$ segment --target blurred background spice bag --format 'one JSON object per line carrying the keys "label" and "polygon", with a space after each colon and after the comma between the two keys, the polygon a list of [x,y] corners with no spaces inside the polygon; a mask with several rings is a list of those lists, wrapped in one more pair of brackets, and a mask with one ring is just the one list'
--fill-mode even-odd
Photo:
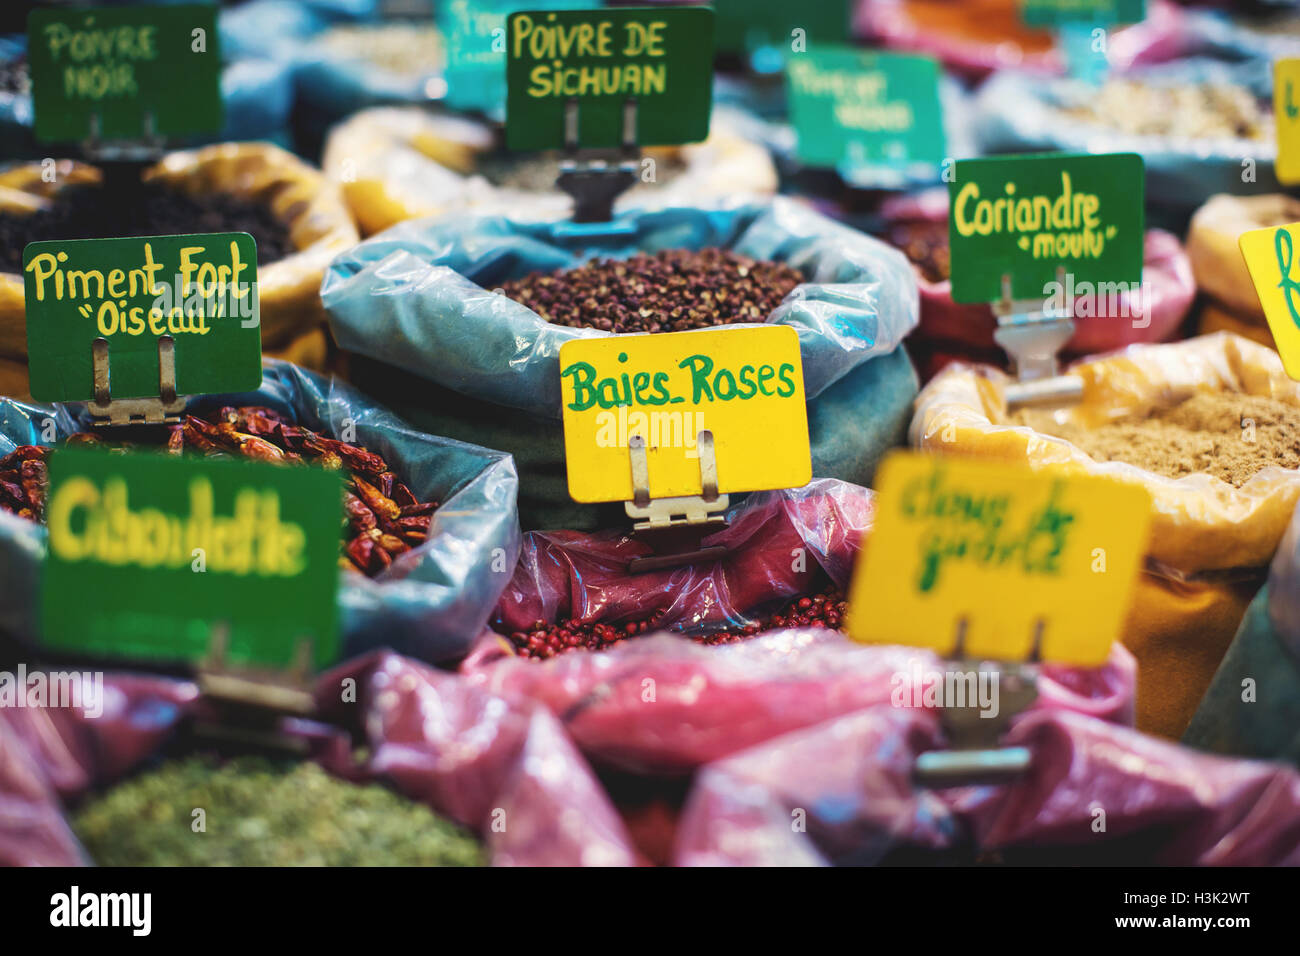
{"label": "blurred background spice bag", "polygon": [[1177,343],[1133,346],[1112,355],[1081,360],[1066,372],[1083,386],[1081,403],[1063,408],[1008,408],[1006,393],[1011,381],[1001,371],[984,366],[951,365],[930,382],[920,395],[909,435],[913,445],[929,451],[1023,462],[1038,470],[1095,474],[1144,486],[1153,499],[1150,547],[1121,639],[1138,660],[1137,727],[1147,732],[1175,738],[1182,734],[1264,576],[1300,495],[1300,385],[1286,376],[1277,353],[1240,337],[1220,333]]}
{"label": "blurred background spice bag", "polygon": [[[499,126],[469,117],[414,108],[382,107],[358,112],[330,129],[321,161],[325,174],[338,183],[364,235],[371,235],[403,220],[468,212],[506,215],[516,219],[561,219],[570,215],[573,199],[555,187],[561,156],[557,153],[508,153]],[[639,184],[619,199],[618,209],[708,204],[720,195],[762,199],[777,192],[777,174],[765,146],[746,132],[753,127],[735,109],[714,109],[708,140],[678,147],[646,148],[638,162]],[[617,150],[608,155],[617,162]]]}
{"label": "blurred background spice bag", "polygon": [[140,181],[118,189],[102,188],[103,173],[90,165],[71,161],[17,164],[0,169],[0,395],[29,397],[22,255],[29,241],[239,231],[249,232],[257,243],[260,316],[264,354],[284,358],[316,371],[329,367],[332,355],[319,296],[320,281],[331,258],[358,241],[358,233],[336,187],[310,166],[284,150],[268,144],[229,143],[169,154],[144,172]]}
{"label": "blurred background spice bag", "polygon": [[[890,199],[881,205],[881,235],[907,255],[916,272],[921,301],[920,326],[906,343],[924,382],[950,361],[964,359],[1007,367],[1007,356],[993,341],[997,323],[991,305],[956,303],[952,297],[948,219],[948,190],[936,188]],[[1134,343],[1165,341],[1176,337],[1197,293],[1190,257],[1174,234],[1152,228],[1145,235],[1143,272],[1139,291],[1122,287],[1118,293],[1100,293],[1095,285],[1091,294],[1082,288],[1073,289],[1075,333],[1063,349],[1067,357],[1106,352]]]}
{"label": "blurred background spice bag", "polygon": [[483,441],[513,454],[521,474],[521,519],[526,528],[590,530],[623,522],[622,508],[574,505],[568,496],[560,412],[559,350],[565,341],[614,333],[676,331],[737,323],[777,323],[795,326],[800,338],[815,477],[834,477],[866,485],[882,453],[901,441],[917,386],[915,373],[899,344],[918,322],[916,282],[902,253],[787,200],[624,212],[597,235],[576,234],[564,224],[525,222],[498,216],[467,216],[402,223],[335,258],[321,289],[336,340],[348,353],[351,379],[419,426],[450,437]]}
{"label": "blurred background spice bag", "polygon": [[[254,393],[197,397],[189,402],[183,424],[169,429],[165,446],[169,452],[234,455],[290,464],[304,462],[342,471],[347,478],[341,525],[339,601],[344,657],[383,646],[433,662],[462,658],[482,628],[509,576],[519,551],[515,469],[507,454],[421,433],[349,387],[274,359],[265,361],[261,388]],[[42,525],[48,455],[60,445],[105,445],[127,449],[139,444],[159,444],[156,430],[141,438],[119,431],[93,434],[86,408],[79,404],[40,406],[0,398],[0,632],[27,642],[39,641],[38,596],[46,533]]]}
{"label": "blurred background spice bag", "polygon": [[1300,513],[1298,509],[1274,558],[1267,583],[1252,602],[1182,740],[1184,744],[1224,755],[1283,760],[1300,766]]}
{"label": "blurred background spice bag", "polygon": [[974,130],[980,149],[987,153],[1051,151],[1107,153],[1136,152],[1145,160],[1148,223],[1182,233],[1193,211],[1215,193],[1254,194],[1279,190],[1273,168],[1276,155],[1270,64],[1263,62],[1226,63],[1204,58],[1191,58],[1112,76],[1100,87],[1074,79],[1045,80],[1009,70],[995,75],[979,89],[975,103]]}
{"label": "blurred background spice bag", "polygon": [[[780,736],[707,765],[698,773],[677,828],[673,862],[678,865],[944,865],[995,862],[1013,865],[1296,865],[1300,860],[1300,773],[1275,764],[1211,757],[1127,728],[1061,709],[1039,709],[1022,714],[1004,739],[1004,746],[1025,746],[1031,753],[1030,772],[1008,784],[938,790],[920,790],[912,780],[917,754],[943,745],[936,713],[882,705],[862,709]],[[792,814],[802,809],[804,827],[791,827]],[[1105,829],[1096,828],[1099,809],[1105,813]]]}
{"label": "blurred background spice bag", "polygon": [[[9,707],[0,712],[0,801],[12,811],[0,819],[0,865],[270,865],[283,866],[362,865],[474,866],[485,865],[633,865],[639,859],[611,802],[550,714],[536,704],[503,700],[460,679],[388,652],[362,658],[316,679],[317,717],[283,721],[277,732],[299,746],[306,759],[251,757],[213,749],[190,733],[193,720],[209,718],[197,686],[187,681],[120,672],[104,673],[99,691],[74,707]],[[208,829],[201,839],[191,833],[193,808],[202,805]],[[341,704],[343,681],[356,681],[355,703]],[[510,827],[492,828],[493,813],[507,813]]]}

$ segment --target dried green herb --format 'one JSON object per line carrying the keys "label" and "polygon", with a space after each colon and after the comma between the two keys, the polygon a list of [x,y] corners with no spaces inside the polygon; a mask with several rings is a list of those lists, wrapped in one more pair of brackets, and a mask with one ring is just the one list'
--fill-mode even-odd
{"label": "dried green herb", "polygon": [[[287,764],[258,758],[238,758],[223,762],[203,756],[170,762],[130,780],[88,803],[73,817],[72,826],[96,864],[110,866],[484,866],[483,850],[470,834],[417,803],[408,800],[377,784],[357,785],[332,777],[314,763]],[[194,832],[195,809],[203,810],[205,832]]]}

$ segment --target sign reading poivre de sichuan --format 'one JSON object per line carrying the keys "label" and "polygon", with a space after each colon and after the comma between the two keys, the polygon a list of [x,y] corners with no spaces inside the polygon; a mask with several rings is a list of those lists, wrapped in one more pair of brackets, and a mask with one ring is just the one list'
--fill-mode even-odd
{"label": "sign reading poivre de sichuan", "polygon": [[713,41],[713,11],[702,7],[654,8],[518,12],[509,17],[507,39],[507,146],[513,150],[541,150],[565,147],[566,105],[573,101],[577,107],[577,146],[584,148],[615,148],[624,144],[625,104],[635,101],[635,143],[642,146],[673,145],[700,141],[707,138],[711,105]]}
{"label": "sign reading poivre de sichuan", "polygon": [[162,135],[190,135],[220,131],[223,119],[220,85],[221,65],[214,4],[167,5],[36,9],[28,17],[28,58],[33,89],[34,131],[38,140],[58,142],[139,138],[149,131]]}
{"label": "sign reading poivre de sichuan", "polygon": [[949,190],[949,226],[953,299],[965,303],[989,303],[1003,298],[1003,278],[1009,276],[1013,300],[1047,298],[1061,268],[1077,283],[1140,283],[1144,258],[1144,165],[1139,154],[1096,155],[1050,154],[958,160]]}
{"label": "sign reading poivre de sichuan", "polygon": [[209,651],[214,627],[228,628],[228,660],[280,668],[294,662],[299,642],[310,640],[316,666],[329,665],[337,656],[338,517],[343,488],[338,473],[323,469],[143,452],[121,455],[83,449],[59,449],[50,456],[50,487],[46,505],[48,545],[42,585],[42,635],[48,646],[106,656],[178,661],[202,659]]}
{"label": "sign reading poivre de sichuan", "polygon": [[159,338],[170,335],[174,343],[177,394],[247,391],[261,383],[261,349],[255,240],[245,232],[197,235],[39,242],[28,244],[23,255],[30,381],[33,396],[43,401],[80,401],[94,399],[93,344],[101,338],[107,342],[112,399],[156,396],[159,392]]}

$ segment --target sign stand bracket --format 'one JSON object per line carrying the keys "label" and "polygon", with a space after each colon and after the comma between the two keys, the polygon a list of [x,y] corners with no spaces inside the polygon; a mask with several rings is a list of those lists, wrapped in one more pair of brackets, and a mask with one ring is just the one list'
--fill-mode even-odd
{"label": "sign stand bracket", "polygon": [[162,335],[157,341],[159,369],[159,396],[118,399],[111,398],[111,378],[109,362],[109,341],[102,337],[95,339],[92,346],[94,400],[86,404],[95,425],[163,424],[179,422],[186,405],[185,397],[176,395],[175,341],[171,335]]}
{"label": "sign stand bracket", "polygon": [[[1061,308],[1053,309],[1043,300],[1012,300],[1012,277],[1005,273],[1002,277],[1002,299],[992,305],[998,324],[993,337],[1010,358],[1018,380],[1006,392],[1008,408],[1031,406],[1056,406],[1076,403],[1082,399],[1082,384],[1077,378],[1060,375],[1058,354],[1074,333],[1073,300],[1067,299]],[[1065,268],[1057,267],[1057,283],[1065,290]]]}
{"label": "sign stand bracket", "polygon": [[561,163],[556,186],[574,199],[573,224],[609,223],[613,217],[613,206],[618,197],[636,183],[640,151],[637,145],[637,128],[638,106],[635,98],[625,99],[622,112],[622,160],[614,165],[602,160],[581,162],[577,159],[579,138],[579,104],[577,98],[571,98],[565,103],[564,126],[565,158]]}
{"label": "sign stand bracket", "polygon": [[1014,718],[1031,706],[1037,698],[1037,680],[1044,624],[1041,619],[1037,622],[1032,650],[1026,661],[1010,662],[985,661],[969,658],[965,648],[967,621],[964,617],[957,623],[957,641],[949,661],[963,670],[998,674],[997,716],[982,715],[978,700],[967,699],[963,707],[943,707],[940,717],[949,745],[948,749],[928,751],[917,756],[912,777],[918,785],[933,789],[961,786],[1006,783],[1023,775],[1031,765],[1032,755],[1028,747],[1001,747],[999,740]]}
{"label": "sign stand bracket", "polygon": [[695,562],[718,560],[727,554],[726,547],[701,545],[704,538],[727,527],[728,523],[723,514],[729,505],[729,496],[718,492],[717,466],[712,431],[702,430],[697,435],[702,495],[670,497],[652,500],[650,496],[648,460],[644,436],[632,435],[628,444],[635,499],[624,504],[627,515],[635,520],[632,535],[651,547],[655,554],[633,559],[628,566],[629,573],[637,574]]}

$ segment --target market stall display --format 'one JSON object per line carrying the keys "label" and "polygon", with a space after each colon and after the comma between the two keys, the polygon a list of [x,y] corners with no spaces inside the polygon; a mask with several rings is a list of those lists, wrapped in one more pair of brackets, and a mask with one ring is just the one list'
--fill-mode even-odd
{"label": "market stall display", "polygon": [[1021,461],[1037,470],[1098,474],[1144,486],[1153,497],[1153,525],[1146,572],[1141,576],[1123,640],[1139,661],[1138,728],[1173,738],[1181,735],[1261,581],[1300,494],[1300,386],[1287,378],[1274,351],[1222,332],[1180,343],[1132,346],[1111,356],[1082,360],[1065,373],[1080,380],[1084,392],[1078,406],[1009,410],[1005,397],[1009,379],[996,369],[953,365],[933,380],[919,398],[909,438],[916,447],[939,452]]}

